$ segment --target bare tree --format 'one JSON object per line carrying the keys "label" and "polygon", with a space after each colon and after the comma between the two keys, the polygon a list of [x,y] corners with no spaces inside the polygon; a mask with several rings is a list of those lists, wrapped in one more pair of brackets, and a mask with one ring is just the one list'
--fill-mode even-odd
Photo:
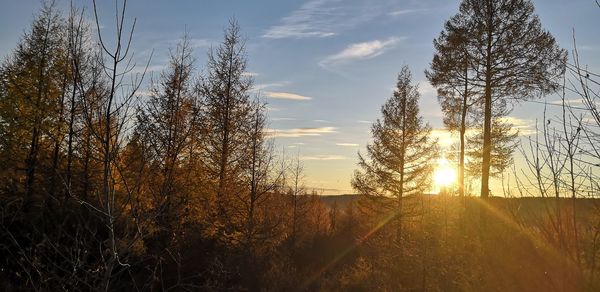
{"label": "bare tree", "polygon": [[102,274],[101,288],[109,292],[115,265],[125,266],[129,265],[121,260],[119,248],[117,244],[118,239],[115,223],[124,210],[123,204],[130,204],[130,198],[118,200],[115,185],[117,177],[113,172],[116,168],[119,151],[124,140],[124,134],[127,130],[128,122],[131,117],[132,102],[136,92],[140,86],[145,72],[135,78],[127,89],[124,85],[124,81],[135,66],[130,55],[130,49],[136,22],[135,18],[128,33],[125,30],[125,14],[127,6],[127,0],[123,0],[120,9],[117,1],[115,27],[116,33],[113,45],[115,49],[109,49],[102,35],[96,0],[93,4],[96,27],[98,34],[99,44],[102,50],[101,65],[108,79],[108,91],[99,104],[102,114],[99,126],[89,123],[90,129],[99,139],[102,151],[101,159],[103,166],[100,195],[98,196],[100,208],[98,210],[102,214],[109,231],[109,237],[106,243],[106,249]]}

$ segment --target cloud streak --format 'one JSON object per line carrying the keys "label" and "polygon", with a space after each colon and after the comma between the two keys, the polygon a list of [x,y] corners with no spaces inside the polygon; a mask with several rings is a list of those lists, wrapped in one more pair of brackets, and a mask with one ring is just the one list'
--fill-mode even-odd
{"label": "cloud streak", "polygon": [[360,145],[356,143],[336,143],[337,146],[348,147],[357,147]]}
{"label": "cloud streak", "polygon": [[416,13],[419,12],[427,11],[427,9],[403,9],[399,10],[396,10],[389,13],[388,15],[393,16],[399,16]]}
{"label": "cloud streak", "polygon": [[277,117],[275,118],[271,118],[272,121],[294,121],[298,120],[295,118],[281,117]]}
{"label": "cloud streak", "polygon": [[523,119],[511,116],[505,116],[500,118],[500,121],[506,123],[511,124],[513,128],[518,130],[519,132],[519,136],[526,136],[531,135],[536,133],[535,126],[535,121],[531,120]]}
{"label": "cloud streak", "polygon": [[251,90],[254,91],[259,91],[263,90],[267,88],[278,87],[282,87],[290,84],[290,82],[286,81],[282,82],[280,82],[264,83],[254,84],[254,85]]}
{"label": "cloud streak", "polygon": [[373,1],[365,0],[310,0],[286,16],[281,19],[279,24],[271,27],[266,30],[262,37],[272,39],[279,39],[292,38],[296,39],[317,38],[325,38],[333,36],[345,30],[353,28],[363,23],[367,22],[384,13],[385,9],[381,4],[374,4]]}
{"label": "cloud streak", "polygon": [[326,7],[329,1],[325,0],[314,0],[306,3],[281,20],[282,24],[271,27],[265,33],[262,37],[275,39],[292,38],[321,38],[336,35],[333,31],[332,22],[328,19],[335,18],[337,13],[334,7]]}
{"label": "cloud streak", "polygon": [[293,100],[303,101],[306,100],[310,100],[313,98],[311,97],[305,96],[293,93],[285,92],[278,92],[266,91],[264,95],[268,98],[274,99]]}
{"label": "cloud streak", "polygon": [[310,156],[302,156],[301,159],[304,160],[322,161],[339,160],[343,160],[347,159],[347,157],[340,155],[314,155]]}
{"label": "cloud streak", "polygon": [[321,67],[325,67],[359,60],[371,59],[380,55],[397,44],[402,38],[391,37],[384,40],[376,40],[365,42],[351,44],[341,51],[335,54],[326,57],[318,63]]}
{"label": "cloud streak", "polygon": [[271,137],[292,138],[302,137],[309,136],[320,136],[326,134],[337,133],[337,128],[333,127],[319,127],[315,128],[306,128],[284,129],[266,129],[267,135]]}

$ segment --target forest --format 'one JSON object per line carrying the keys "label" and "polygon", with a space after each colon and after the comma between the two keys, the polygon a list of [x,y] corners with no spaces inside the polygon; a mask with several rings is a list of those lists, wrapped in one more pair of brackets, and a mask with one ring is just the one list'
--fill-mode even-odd
{"label": "forest", "polygon": [[[461,0],[456,15],[449,15],[438,36],[432,35],[434,51],[428,68],[398,67],[393,93],[381,107],[379,118],[371,124],[371,139],[365,150],[358,153],[356,169],[351,179],[353,195],[326,196],[307,186],[305,165],[300,155],[280,152],[269,126],[268,106],[249,71],[244,27],[234,17],[225,20],[221,42],[210,47],[205,64],[198,64],[187,32],[171,50],[166,67],[157,75],[150,75],[148,63],[135,63],[136,20],[129,17],[127,0],[115,0],[114,20],[101,21],[96,1],[62,11],[54,0],[42,1],[35,17],[0,65],[0,290],[7,291],[600,291],[600,131],[600,74],[591,72],[580,57],[575,36],[572,48],[561,48],[551,32],[545,30],[531,0]],[[460,138],[451,151],[443,151],[419,108],[421,95],[411,70],[421,70],[436,92],[445,128]],[[506,117],[523,102],[538,102],[540,116],[534,133],[524,139]],[[503,193],[490,195],[491,179],[501,180]],[[543,97],[553,94],[561,96],[561,103],[545,103]],[[589,9],[600,11],[598,2],[590,1]],[[456,165],[456,173],[447,169],[444,165]],[[439,192],[431,193],[431,185],[439,186]],[[103,25],[114,25],[112,30],[99,29]]]}

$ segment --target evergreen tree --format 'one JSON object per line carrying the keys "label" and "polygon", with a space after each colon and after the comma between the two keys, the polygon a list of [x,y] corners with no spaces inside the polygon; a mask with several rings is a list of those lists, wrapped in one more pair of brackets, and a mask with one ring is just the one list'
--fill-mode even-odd
{"label": "evergreen tree", "polygon": [[277,205],[282,203],[283,197],[274,195],[283,177],[283,173],[277,167],[273,150],[273,141],[268,139],[265,130],[267,119],[265,112],[266,105],[257,98],[252,102],[252,113],[248,130],[246,134],[249,142],[247,152],[247,158],[242,161],[243,174],[241,178],[246,186],[244,191],[238,195],[235,206],[239,211],[238,225],[243,232],[243,242],[250,251],[255,253],[259,250],[266,250],[276,241],[277,235],[275,231],[280,224],[283,213],[277,210]]}
{"label": "evergreen tree", "polygon": [[[2,169],[1,180],[11,182],[9,187],[14,191],[25,193],[26,208],[38,216],[47,199],[43,196],[38,179],[45,178],[38,174],[41,165],[50,154],[59,124],[60,116],[59,108],[65,85],[64,77],[66,68],[65,39],[65,23],[53,2],[44,2],[43,8],[33,22],[30,33],[26,33],[11,57],[6,60],[1,68],[0,103],[0,165]],[[18,180],[25,183],[21,186],[17,185]]]}
{"label": "evergreen tree", "polygon": [[231,211],[228,207],[232,205],[234,196],[243,191],[244,187],[240,178],[242,174],[242,163],[247,157],[247,147],[251,144],[247,133],[251,125],[252,109],[249,93],[254,80],[249,76],[244,75],[247,64],[245,46],[240,34],[240,28],[235,20],[231,20],[225,32],[225,39],[216,49],[212,49],[209,53],[206,68],[207,72],[199,87],[203,100],[203,115],[204,135],[202,136],[204,156],[203,158],[209,185],[209,197],[213,198],[215,206],[209,207],[211,211],[216,211],[215,218],[216,227],[229,225],[231,228]]}
{"label": "evergreen tree", "polygon": [[176,51],[171,53],[168,67],[161,73],[159,83],[152,85],[150,97],[138,114],[137,136],[149,151],[145,154],[148,158],[151,173],[155,174],[148,181],[154,211],[157,216],[155,222],[162,235],[161,240],[165,241],[165,247],[185,217],[183,213],[185,206],[190,200],[189,189],[185,187],[189,180],[185,166],[191,164],[188,148],[194,145],[197,121],[195,111],[197,101],[192,88],[192,73],[194,61],[188,39],[185,35],[177,46]]}
{"label": "evergreen tree", "polygon": [[463,0],[458,13],[450,20],[450,25],[464,28],[469,32],[466,38],[469,57],[477,77],[477,85],[483,93],[482,107],[483,111],[483,131],[481,183],[481,197],[487,197],[489,192],[489,180],[492,155],[492,126],[494,102],[499,99],[524,100],[554,92],[558,87],[556,80],[564,71],[566,52],[559,48],[553,36],[548,32],[542,29],[539,17],[534,14],[534,7],[530,0],[509,0],[505,1],[483,0]]}
{"label": "evergreen tree", "polygon": [[411,84],[411,74],[407,66],[404,66],[398,76],[396,88],[393,95],[381,108],[382,118],[377,120],[372,127],[373,143],[367,146],[367,159],[359,153],[359,170],[356,170],[352,182],[353,187],[363,196],[379,201],[384,201],[384,205],[391,206],[386,198],[391,198],[396,202],[395,207],[396,217],[398,221],[398,233],[397,238],[401,238],[401,222],[403,198],[421,194],[429,188],[434,161],[437,155],[437,147],[430,137],[431,128],[423,122],[423,118],[419,114],[418,102],[420,97],[417,86]]}
{"label": "evergreen tree", "polygon": [[[490,176],[495,177],[500,175],[512,164],[514,151],[518,145],[518,131],[514,129],[512,124],[500,117],[494,117],[492,121],[492,130],[491,137],[492,143],[490,167]],[[481,176],[481,168],[483,148],[483,134],[480,129],[473,134],[468,136],[467,139],[469,146],[467,153],[470,161],[466,165],[466,171],[468,175],[475,178]]]}
{"label": "evergreen tree", "polygon": [[476,117],[469,115],[472,111],[473,106],[480,100],[480,94],[476,91],[477,73],[469,56],[468,30],[458,21],[462,20],[457,18],[456,23],[452,21],[446,22],[445,29],[434,42],[434,47],[436,51],[429,69],[424,73],[432,85],[437,88],[438,98],[444,116],[443,121],[446,128],[450,131],[459,131],[458,175],[459,195],[464,196],[466,134],[467,129],[475,124]]}

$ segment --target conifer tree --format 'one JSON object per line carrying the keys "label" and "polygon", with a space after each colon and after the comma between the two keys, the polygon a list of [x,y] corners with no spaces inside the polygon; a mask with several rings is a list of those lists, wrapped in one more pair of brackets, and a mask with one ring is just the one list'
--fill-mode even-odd
{"label": "conifer tree", "polygon": [[368,198],[380,201],[390,198],[396,202],[395,209],[398,226],[397,239],[401,238],[402,220],[401,222],[403,198],[421,194],[428,189],[434,161],[437,155],[437,147],[430,137],[431,128],[425,123],[419,113],[418,103],[420,95],[416,85],[411,84],[411,74],[407,66],[404,66],[398,76],[396,88],[392,96],[381,108],[382,118],[377,120],[372,127],[373,142],[367,146],[367,158],[359,153],[359,165],[360,169],[355,171],[352,183],[353,187],[362,195]]}
{"label": "conifer tree", "polygon": [[247,158],[247,148],[250,144],[247,133],[251,126],[252,108],[249,93],[253,83],[252,77],[245,75],[247,61],[245,45],[240,34],[240,29],[238,24],[235,20],[231,20],[226,30],[223,42],[216,48],[209,52],[206,68],[207,72],[199,87],[203,100],[203,120],[204,134],[202,138],[204,155],[203,159],[210,185],[208,187],[216,205],[212,209],[218,212],[217,217],[220,226],[230,225],[230,211],[227,207],[231,205],[235,194],[239,194],[244,189],[240,177],[242,173],[242,161]]}
{"label": "conifer tree", "polygon": [[516,101],[529,99],[554,92],[558,87],[556,80],[564,71],[566,52],[558,47],[555,39],[549,32],[542,29],[540,19],[534,12],[533,3],[529,0],[509,0],[505,1],[483,0],[463,0],[458,13],[449,20],[450,26],[466,28],[467,34],[466,39],[469,59],[476,73],[476,85],[482,93],[483,131],[481,183],[481,197],[487,197],[489,193],[489,180],[492,155],[492,125],[494,103],[499,99],[508,99]]}
{"label": "conifer tree", "polygon": [[445,31],[441,32],[439,37],[434,40],[434,46],[436,51],[429,69],[424,73],[432,85],[437,88],[438,100],[444,115],[443,120],[445,127],[450,131],[459,131],[458,176],[458,185],[459,195],[464,196],[465,192],[464,184],[465,176],[465,150],[467,129],[474,125],[477,118],[470,115],[474,106],[480,98],[480,94],[476,90],[477,71],[473,69],[473,64],[469,58],[468,30],[459,23],[448,21],[445,25]]}
{"label": "conifer tree", "polygon": [[[3,180],[12,181],[24,181],[23,187],[25,195],[26,209],[39,210],[43,207],[45,199],[38,187],[38,171],[45,155],[49,155],[53,129],[58,126],[60,100],[64,90],[65,50],[65,23],[57,9],[54,2],[44,2],[43,8],[33,22],[30,33],[26,33],[11,57],[5,61],[0,72],[1,76],[0,103],[0,133],[2,145],[0,147],[0,166],[8,172],[1,176]],[[13,184],[14,191],[22,188]]]}
{"label": "conifer tree", "polygon": [[[490,176],[495,177],[499,176],[512,164],[514,151],[518,145],[518,137],[519,131],[513,128],[513,125],[501,117],[495,116],[492,121],[492,130],[491,137],[492,143],[490,167]],[[467,141],[470,149],[466,152],[470,160],[465,166],[467,175],[475,178],[481,176],[481,171],[483,140],[483,132],[480,130],[467,137]]]}
{"label": "conifer tree", "polygon": [[[195,94],[192,89],[193,67],[194,61],[188,39],[185,35],[178,45],[175,51],[171,53],[168,67],[161,73],[159,82],[151,86],[149,100],[144,104],[138,115],[137,133],[145,149],[149,149],[147,154],[151,173],[157,174],[148,181],[155,211],[157,215],[157,226],[165,237],[171,236],[183,217],[184,204],[189,201],[189,193],[185,186],[187,183],[184,165],[191,164],[188,149],[195,142],[196,122],[195,106],[197,102]],[[168,241],[168,237],[161,240]]]}

